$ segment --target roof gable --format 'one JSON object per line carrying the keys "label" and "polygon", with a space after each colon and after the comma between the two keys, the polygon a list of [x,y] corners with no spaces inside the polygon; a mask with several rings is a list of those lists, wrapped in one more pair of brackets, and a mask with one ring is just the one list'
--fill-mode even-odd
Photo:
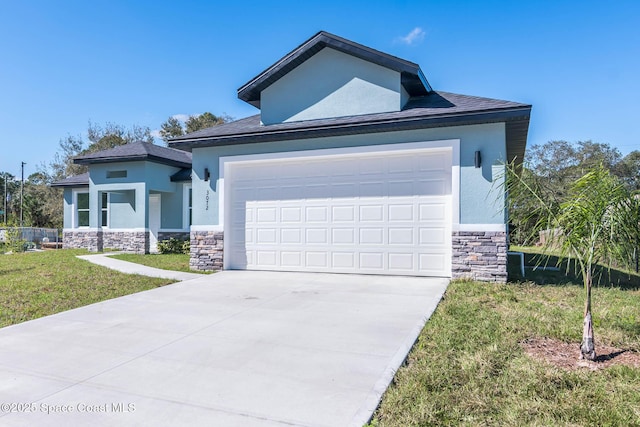
{"label": "roof gable", "polygon": [[191,168],[191,153],[171,148],[163,147],[154,144],[143,142],[135,142],[115,147],[110,149],[78,156],[74,158],[74,163],[79,164],[89,164],[118,162],[137,161],[149,161],[164,164],[171,166]]}
{"label": "roof gable", "polygon": [[366,61],[373,63],[400,73],[402,85],[410,96],[423,96],[430,92],[431,88],[417,64],[376,50],[326,32],[320,31],[254,78],[238,89],[238,97],[260,109],[261,103],[261,92],[275,82],[323,49],[328,47]]}

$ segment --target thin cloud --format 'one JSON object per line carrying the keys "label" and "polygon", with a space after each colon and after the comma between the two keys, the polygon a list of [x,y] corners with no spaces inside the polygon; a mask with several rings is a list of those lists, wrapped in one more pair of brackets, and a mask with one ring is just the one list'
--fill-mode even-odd
{"label": "thin cloud", "polygon": [[426,32],[420,27],[416,27],[407,34],[406,36],[398,37],[398,41],[404,44],[409,45],[413,45],[421,43],[424,39]]}
{"label": "thin cloud", "polygon": [[190,117],[190,115],[184,114],[176,114],[172,116],[172,117],[182,122],[186,122]]}

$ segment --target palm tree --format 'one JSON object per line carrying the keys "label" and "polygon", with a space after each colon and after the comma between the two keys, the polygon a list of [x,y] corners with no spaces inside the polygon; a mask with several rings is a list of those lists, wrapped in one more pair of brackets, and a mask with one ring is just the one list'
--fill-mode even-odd
{"label": "palm tree", "polygon": [[517,199],[509,203],[517,203],[518,199],[533,198],[539,206],[535,211],[535,231],[544,229],[551,230],[551,238],[546,241],[545,249],[560,249],[560,255],[575,260],[574,266],[581,274],[585,291],[583,334],[581,346],[581,358],[593,361],[596,357],[591,309],[592,303],[591,294],[595,269],[598,264],[605,264],[610,267],[613,262],[629,265],[631,259],[628,255],[634,251],[631,247],[638,238],[638,201],[633,197],[620,180],[600,164],[572,183],[565,200],[559,204],[541,196],[536,185],[532,185],[511,166],[508,173],[507,186],[510,197]]}

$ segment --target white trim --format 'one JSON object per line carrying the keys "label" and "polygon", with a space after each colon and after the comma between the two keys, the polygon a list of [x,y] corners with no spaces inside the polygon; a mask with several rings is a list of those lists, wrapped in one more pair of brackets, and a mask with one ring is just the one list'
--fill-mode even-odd
{"label": "white trim", "polygon": [[399,151],[408,152],[414,152],[452,150],[452,180],[451,185],[452,207],[452,224],[454,229],[459,223],[460,215],[460,139],[454,139],[440,140],[391,144],[360,146],[337,148],[282,152],[246,155],[226,156],[219,158],[219,175],[218,179],[219,197],[218,209],[220,226],[225,227],[225,207],[230,201],[226,200],[225,177],[230,172],[228,168],[233,164],[244,162],[287,160],[293,160],[311,157],[318,158],[336,156],[358,156],[364,154],[372,155]]}
{"label": "white trim", "polygon": [[188,231],[190,225],[189,222],[189,190],[193,191],[192,188],[192,183],[184,183],[182,187],[183,195],[183,213],[182,211],[183,219],[183,228]]}
{"label": "white trim", "polygon": [[[162,219],[162,193],[152,193],[148,195],[147,224],[149,232],[148,240],[149,242],[149,252],[154,253],[158,252],[158,234],[161,227]],[[151,229],[151,225],[157,226],[157,228]]]}
{"label": "white trim", "polygon": [[[81,188],[83,189],[72,189],[72,193],[71,214],[72,214],[71,221],[72,225],[71,229],[76,230],[90,230],[91,207],[90,198],[90,192],[88,188],[87,189]],[[77,200],[78,194],[87,194],[89,197],[89,226],[78,226],[79,219],[78,218],[77,204]]]}
{"label": "white trim", "polygon": [[[99,209],[98,209],[100,213],[99,218],[99,227],[103,229],[109,229],[111,221],[111,193],[107,191],[99,191],[98,194],[100,194],[99,203]],[[102,214],[103,210],[102,201],[102,194],[107,194],[107,204],[106,208],[107,216],[107,225],[105,226],[102,225]]]}
{"label": "white trim", "polygon": [[203,232],[210,231],[217,232],[221,232],[223,231],[223,227],[219,225],[193,225],[190,227],[191,231]]}
{"label": "white trim", "polygon": [[63,228],[63,232],[97,232],[102,230],[99,228],[81,227],[83,228]]}
{"label": "white trim", "polygon": [[506,232],[506,225],[504,224],[454,224],[452,231],[457,232],[455,231],[470,232]]}
{"label": "white trim", "polygon": [[110,228],[104,231],[115,232],[147,232],[150,230],[147,228]]}
{"label": "white trim", "polygon": [[[398,153],[451,152],[451,201],[450,208],[452,230],[458,229],[460,216],[460,139],[450,139],[446,140],[426,141],[419,142],[361,146],[311,150],[245,155],[219,157],[219,175],[218,179],[219,197],[218,209],[219,221],[223,228],[231,229],[226,222],[225,207],[230,204],[230,191],[226,191],[225,176],[229,176],[232,166],[243,163],[264,162],[289,160],[293,161],[308,158],[326,158],[338,156],[343,157],[356,157],[364,155],[384,155],[388,153]],[[223,268],[228,269],[230,257],[225,254],[223,258]],[[229,245],[224,245],[223,252],[227,252]],[[226,236],[225,240],[230,242],[230,236]],[[192,226],[193,231],[199,231]]]}
{"label": "white trim", "polygon": [[[97,228],[83,227],[81,228],[64,228],[62,232],[75,232],[79,231],[86,232],[95,232],[99,231],[108,232],[146,232],[150,230],[146,228]],[[183,230],[177,230],[182,232]],[[184,230],[185,231],[189,230]]]}

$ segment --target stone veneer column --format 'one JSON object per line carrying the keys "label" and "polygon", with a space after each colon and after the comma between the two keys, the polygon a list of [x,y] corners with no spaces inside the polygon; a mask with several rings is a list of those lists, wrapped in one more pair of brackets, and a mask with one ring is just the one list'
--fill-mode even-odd
{"label": "stone veneer column", "polygon": [[452,245],[453,249],[452,260],[452,278],[469,278],[474,280],[498,282],[503,283],[507,281],[507,236],[505,232],[476,232],[458,231],[452,233]]}
{"label": "stone veneer column", "polygon": [[223,249],[224,243],[223,232],[217,231],[191,231],[190,236],[190,269],[195,270],[210,271],[223,269]]}

